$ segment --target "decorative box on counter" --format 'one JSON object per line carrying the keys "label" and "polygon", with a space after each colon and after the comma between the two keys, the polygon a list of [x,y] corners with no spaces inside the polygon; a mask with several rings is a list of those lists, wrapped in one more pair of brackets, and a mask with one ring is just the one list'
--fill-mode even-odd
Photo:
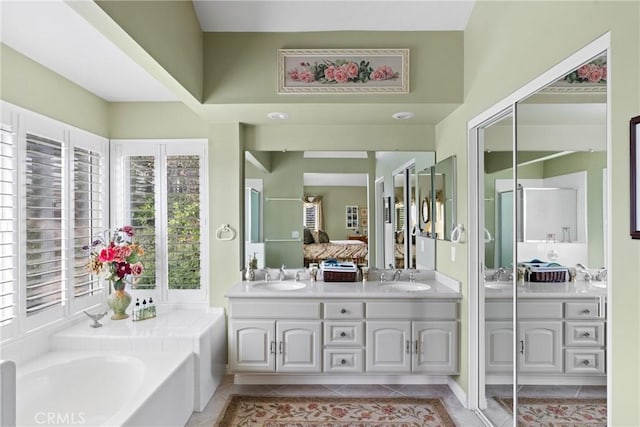
{"label": "decorative box on counter", "polygon": [[325,260],[320,265],[324,282],[353,282],[357,281],[358,270],[356,264],[352,262],[339,262],[331,260]]}
{"label": "decorative box on counter", "polygon": [[566,282],[569,277],[569,272],[568,268],[556,263],[530,262],[519,263],[519,265],[525,268],[525,280],[531,282]]}

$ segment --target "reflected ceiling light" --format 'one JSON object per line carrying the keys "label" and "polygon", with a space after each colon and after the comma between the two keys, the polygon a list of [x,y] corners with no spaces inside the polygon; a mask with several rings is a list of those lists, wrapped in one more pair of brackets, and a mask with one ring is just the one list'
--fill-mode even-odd
{"label": "reflected ceiling light", "polygon": [[274,120],[285,120],[289,118],[289,116],[287,113],[279,112],[271,112],[267,114],[267,116],[268,118]]}
{"label": "reflected ceiling light", "polygon": [[406,120],[411,119],[415,117],[415,114],[412,112],[397,112],[392,115],[393,118],[397,120]]}

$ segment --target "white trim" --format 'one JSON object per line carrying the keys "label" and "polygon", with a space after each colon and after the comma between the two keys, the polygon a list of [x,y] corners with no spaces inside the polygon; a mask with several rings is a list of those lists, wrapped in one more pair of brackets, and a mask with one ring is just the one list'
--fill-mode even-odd
{"label": "white trim", "polygon": [[467,394],[457,381],[456,381],[450,376],[447,383],[450,389],[455,396],[465,408],[469,408],[469,403]]}
{"label": "white trim", "polygon": [[[478,247],[479,235],[478,201],[479,194],[473,179],[478,177],[478,139],[476,129],[487,123],[518,102],[541,89],[566,74],[567,70],[572,70],[600,54],[606,51],[608,68],[607,91],[607,170],[611,171],[611,89],[610,84],[612,74],[610,64],[611,34],[607,32],[520,88],[468,121],[467,125],[468,137],[468,182],[469,186],[468,205],[469,224],[468,271],[469,306],[468,305],[469,333],[468,341],[469,345],[469,408],[478,410],[479,404],[480,357],[478,355],[480,348],[480,331],[479,327],[480,297],[477,287],[473,286],[479,279]],[[610,426],[613,412],[612,387],[612,375],[607,375],[608,422]],[[612,327],[611,316],[607,316],[607,352],[612,352]],[[607,266],[611,266],[611,220],[608,225],[609,238],[607,244]],[[612,373],[612,357],[607,357],[607,372]],[[608,301],[612,300],[612,286],[608,286]],[[607,187],[608,194],[611,194],[611,181],[609,176]],[[612,203],[608,203],[609,218],[611,218]],[[514,137],[516,124],[516,111],[514,111]],[[517,381],[517,373],[514,369],[514,380]],[[610,272],[609,282],[614,283]],[[518,336],[515,332],[514,339]]]}
{"label": "white trim", "polygon": [[445,375],[440,376],[434,375],[422,375],[408,374],[404,375],[392,374],[387,375],[371,374],[354,374],[350,375],[321,373],[315,374],[296,374],[276,373],[254,374],[241,374],[238,373],[234,375],[234,384],[268,384],[272,385],[279,384],[359,384],[416,384],[423,385],[434,384],[449,385],[450,377]]}

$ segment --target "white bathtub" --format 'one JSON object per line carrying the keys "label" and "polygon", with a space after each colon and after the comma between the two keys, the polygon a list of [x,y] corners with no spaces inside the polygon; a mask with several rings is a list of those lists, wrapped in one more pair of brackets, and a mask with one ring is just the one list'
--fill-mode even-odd
{"label": "white bathtub", "polygon": [[124,353],[120,354],[91,352],[51,352],[19,368],[17,374],[16,398],[17,404],[17,426],[63,425],[68,426],[183,426],[192,414],[194,397],[193,368],[193,354],[186,352],[154,353]]}

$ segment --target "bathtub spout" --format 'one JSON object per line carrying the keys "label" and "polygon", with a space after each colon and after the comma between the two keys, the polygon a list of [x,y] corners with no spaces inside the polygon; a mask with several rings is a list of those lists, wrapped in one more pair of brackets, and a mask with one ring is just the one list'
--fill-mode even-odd
{"label": "bathtub spout", "polygon": [[83,314],[84,312],[89,318],[93,320],[93,323],[89,326],[92,328],[97,328],[102,326],[103,325],[97,321],[107,315],[107,312],[95,314],[91,314],[83,310]]}

